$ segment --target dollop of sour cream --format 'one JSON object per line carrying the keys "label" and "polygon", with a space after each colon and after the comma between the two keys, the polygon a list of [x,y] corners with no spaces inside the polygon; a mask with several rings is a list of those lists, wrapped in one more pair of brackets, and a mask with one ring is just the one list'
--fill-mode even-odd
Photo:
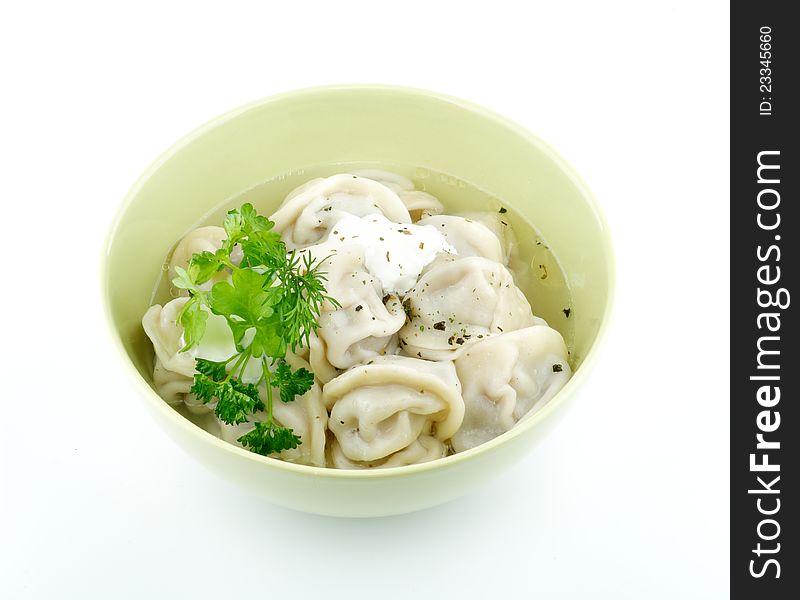
{"label": "dollop of sour cream", "polygon": [[385,292],[405,293],[414,286],[423,268],[433,261],[439,253],[457,254],[456,250],[434,226],[392,222],[379,213],[361,217],[346,215],[333,226],[327,240],[320,245],[308,249],[316,259],[322,259],[333,250],[344,245],[356,245],[363,248],[366,268],[372,276],[379,280]]}

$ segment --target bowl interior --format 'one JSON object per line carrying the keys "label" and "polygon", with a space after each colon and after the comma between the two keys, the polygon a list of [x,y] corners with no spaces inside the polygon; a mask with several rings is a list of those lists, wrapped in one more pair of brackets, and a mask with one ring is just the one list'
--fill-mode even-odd
{"label": "bowl interior", "polygon": [[[347,171],[347,165],[406,166],[406,175],[440,174],[429,189],[452,208],[464,186],[481,190],[533,225],[559,262],[571,297],[568,317],[555,301],[533,299],[534,310],[567,336],[576,377],[534,418],[484,446],[423,466],[388,470],[406,475],[401,487],[395,487],[386,471],[346,472],[293,465],[260,457],[231,446],[195,428],[148,390],[150,408],[169,433],[203,462],[244,485],[248,485],[281,504],[323,514],[362,516],[407,512],[446,501],[474,487],[520,454],[522,446],[544,435],[552,413],[576,387],[608,315],[613,283],[613,258],[604,220],[582,183],[552,150],[522,128],[480,107],[429,92],[381,86],[346,86],[307,90],[270,98],[228,113],[195,131],[171,148],[149,168],[131,190],[109,234],[103,273],[106,306],[113,333],[143,381],[152,386],[152,348],[141,329],[140,319],[152,302],[154,286],[163,271],[165,257],[178,239],[223,206],[270,181],[269,190],[281,192],[273,200],[275,207],[291,188],[314,175],[314,169]],[[278,469],[263,470],[266,463],[282,466]],[[415,485],[418,493],[408,497],[409,486]]]}

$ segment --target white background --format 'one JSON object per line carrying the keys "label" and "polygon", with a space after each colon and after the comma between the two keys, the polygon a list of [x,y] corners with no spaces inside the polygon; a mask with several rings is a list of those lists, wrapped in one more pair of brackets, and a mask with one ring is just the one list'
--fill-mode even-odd
{"label": "white background", "polygon": [[[0,436],[0,596],[7,598],[487,598],[724,598],[728,592],[728,242],[728,3],[716,2],[350,2],[324,2],[240,3],[19,3],[0,12],[2,208],[4,275],[2,279],[2,432]],[[525,460],[477,493],[442,507],[402,517],[358,521],[315,517],[273,507],[217,479],[174,446],[151,420],[123,375],[108,339],[99,302],[98,263],[104,231],[127,189],[149,162],[178,138],[215,115],[259,97],[299,87],[343,82],[379,82],[430,88],[481,103],[521,123],[548,141],[581,173],[606,210],[618,253],[619,287],[614,327],[589,385],[560,427]]]}

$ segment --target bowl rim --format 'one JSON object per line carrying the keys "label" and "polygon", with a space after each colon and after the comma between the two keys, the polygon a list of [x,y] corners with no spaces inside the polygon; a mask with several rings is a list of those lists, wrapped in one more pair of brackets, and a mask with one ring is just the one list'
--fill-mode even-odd
{"label": "bowl rim", "polygon": [[[616,291],[616,260],[607,220],[598,202],[583,180],[566,160],[549,145],[519,124],[492,110],[466,100],[430,90],[405,86],[367,83],[351,83],[308,87],[268,96],[237,107],[209,120],[191,131],[169,147],[148,166],[133,184],[115,213],[103,242],[100,269],[102,303],[109,333],[130,378],[153,409],[160,412],[188,435],[241,458],[295,475],[340,479],[367,479],[410,476],[424,472],[450,468],[481,454],[490,453],[515,438],[526,434],[557,409],[587,378],[606,339],[614,308]],[[176,411],[155,392],[135,368],[126,351],[112,316],[109,285],[109,256],[119,225],[139,191],[156,171],[175,154],[204,134],[252,110],[275,102],[297,100],[347,91],[359,93],[389,93],[402,96],[416,96],[451,104],[510,130],[538,148],[571,180],[590,208],[601,227],[603,250],[608,259],[608,283],[607,302],[596,337],[581,364],[564,387],[539,410],[501,435],[473,448],[428,462],[398,467],[369,469],[340,469],[302,465],[260,455],[231,444],[204,430]]]}

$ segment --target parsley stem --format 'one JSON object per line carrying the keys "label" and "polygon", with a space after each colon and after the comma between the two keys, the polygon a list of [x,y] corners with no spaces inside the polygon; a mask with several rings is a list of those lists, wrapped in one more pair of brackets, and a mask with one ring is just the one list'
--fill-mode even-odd
{"label": "parsley stem", "polygon": [[222,261],[224,265],[232,271],[238,268],[226,257]]}
{"label": "parsley stem", "polygon": [[251,352],[249,348],[248,348],[244,354],[245,358],[241,365],[239,372],[239,378],[241,379],[243,375],[248,363],[250,358],[251,358]]}
{"label": "parsley stem", "polygon": [[230,363],[233,360],[240,356],[240,352],[239,354],[238,352],[234,354],[229,358],[222,363],[225,365],[226,365]]}
{"label": "parsley stem", "polygon": [[263,377],[265,382],[267,395],[267,402],[266,407],[268,418],[268,422],[272,424],[272,414],[273,400],[271,376],[266,357],[262,357],[262,365]]}
{"label": "parsley stem", "polygon": [[223,383],[227,382],[232,377],[240,370],[239,368],[242,363],[246,363],[250,356],[250,351],[248,349],[238,355],[238,357],[231,370],[223,381]]}

